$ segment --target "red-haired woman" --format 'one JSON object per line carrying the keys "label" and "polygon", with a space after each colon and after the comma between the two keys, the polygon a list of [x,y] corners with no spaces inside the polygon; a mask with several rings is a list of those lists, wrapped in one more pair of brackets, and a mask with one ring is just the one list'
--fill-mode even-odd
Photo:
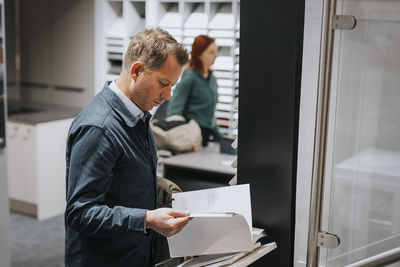
{"label": "red-haired woman", "polygon": [[207,146],[211,134],[217,142],[221,139],[221,135],[216,124],[215,112],[218,99],[218,95],[216,78],[212,73],[211,68],[218,54],[218,49],[213,38],[204,35],[200,35],[196,37],[192,46],[191,57],[188,67],[183,74],[181,80],[177,85],[168,106],[167,116],[176,115],[180,115],[190,119],[194,119],[200,126],[202,133],[203,140],[202,142],[203,146]]}

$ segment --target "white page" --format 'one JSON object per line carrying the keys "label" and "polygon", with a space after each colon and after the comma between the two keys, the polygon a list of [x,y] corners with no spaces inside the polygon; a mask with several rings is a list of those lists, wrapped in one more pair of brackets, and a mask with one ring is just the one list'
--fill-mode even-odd
{"label": "white page", "polygon": [[249,184],[242,184],[244,185],[239,185],[192,191],[177,193],[172,195],[173,200],[172,203],[172,208],[180,210],[186,210],[192,213],[220,212],[224,213],[228,212],[237,213],[243,215],[247,221],[250,232],[252,231],[252,218],[251,209],[250,188]]}
{"label": "white page", "polygon": [[214,216],[210,217],[195,217],[178,233],[168,238],[168,243],[171,257],[193,256],[198,255],[204,255],[239,252],[248,251],[253,251],[253,239],[246,220],[241,214],[235,214],[232,216],[226,216],[218,217]]}
{"label": "white page", "polygon": [[194,191],[178,193],[172,195],[173,200],[171,205],[174,209],[190,211],[194,218],[184,227],[182,231],[168,239],[171,257],[215,254],[246,251],[251,251],[253,248],[250,191],[249,184]]}
{"label": "white page", "polygon": [[206,213],[192,213],[187,217],[191,218],[208,217],[208,218],[213,217],[231,217],[235,214],[233,213],[218,213],[208,212]]}

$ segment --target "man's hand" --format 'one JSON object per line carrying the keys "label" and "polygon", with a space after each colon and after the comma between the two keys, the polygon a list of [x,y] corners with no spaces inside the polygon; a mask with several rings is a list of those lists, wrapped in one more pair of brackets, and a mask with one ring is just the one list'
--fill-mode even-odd
{"label": "man's hand", "polygon": [[174,210],[170,208],[160,208],[153,210],[148,210],[146,216],[146,228],[150,228],[163,235],[169,237],[179,232],[190,220],[187,216],[191,215],[189,212]]}

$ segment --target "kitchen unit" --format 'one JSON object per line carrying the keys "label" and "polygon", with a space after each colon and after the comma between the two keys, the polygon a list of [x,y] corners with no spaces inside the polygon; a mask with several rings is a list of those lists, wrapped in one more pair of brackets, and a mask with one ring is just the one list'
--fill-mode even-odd
{"label": "kitchen unit", "polygon": [[65,146],[68,129],[74,117],[79,111],[78,109],[55,106],[41,106],[27,105],[14,110],[9,110],[10,115],[6,125],[7,131],[8,161],[8,185],[11,210],[14,210],[35,216],[40,220],[46,219],[63,213],[65,208]]}

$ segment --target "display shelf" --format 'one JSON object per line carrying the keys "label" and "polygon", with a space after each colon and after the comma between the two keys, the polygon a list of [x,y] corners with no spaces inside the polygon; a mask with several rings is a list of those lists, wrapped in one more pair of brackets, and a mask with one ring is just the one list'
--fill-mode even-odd
{"label": "display shelf", "polygon": [[228,56],[218,56],[215,61],[213,67],[214,70],[230,71],[233,69],[234,61],[233,63],[233,58]]}
{"label": "display shelf", "polygon": [[215,69],[213,73],[214,75],[217,79],[220,78],[228,78],[228,79],[232,78],[232,72],[231,70],[227,71],[217,71]]}
{"label": "display shelf", "polygon": [[235,14],[232,13],[232,3],[211,3],[210,8],[212,16],[208,26],[209,29],[224,30],[233,30],[235,25]]}
{"label": "display shelf", "polygon": [[220,94],[218,100],[220,103],[224,103],[231,104],[233,100],[234,97],[231,95],[224,95]]}
{"label": "display shelf", "polygon": [[122,17],[123,15],[122,11],[123,9],[123,1],[113,0],[107,0],[106,2],[108,6],[112,9],[113,12],[108,13],[113,17],[115,16],[119,17]]}
{"label": "display shelf", "polygon": [[186,29],[207,29],[208,21],[208,16],[206,12],[205,11],[205,4],[203,3],[185,3],[184,8],[184,13],[185,21],[183,27]]}
{"label": "display shelf", "polygon": [[124,24],[125,22],[124,28],[126,33],[128,37],[126,40],[126,48],[129,44],[129,43],[133,36],[140,32],[145,28],[146,22],[146,2],[144,1],[134,1],[130,1],[125,5],[124,12]]}
{"label": "display shelf", "polygon": [[218,111],[217,109],[215,116],[218,118],[222,118],[231,119],[232,117],[232,115],[230,111],[229,112],[223,111]]}
{"label": "display shelf", "polygon": [[104,24],[99,27],[105,30],[99,34],[103,39],[104,48],[103,52],[104,64],[97,69],[104,71],[102,75],[97,75],[97,77],[101,77],[102,81],[97,81],[98,86],[102,86],[105,80],[110,80],[120,73],[122,69],[122,65],[124,54],[132,37],[144,29],[146,25],[146,0],[127,0],[119,1],[103,0],[101,3],[102,14],[107,14],[107,19],[101,20]]}
{"label": "display shelf", "polygon": [[232,3],[232,0],[210,0],[211,3],[225,3],[229,4]]}
{"label": "display shelf", "polygon": [[186,0],[183,2],[188,3],[200,3],[204,4],[206,1],[207,0]]}
{"label": "display shelf", "polygon": [[227,38],[234,39],[235,35],[235,32],[232,30],[210,30],[209,35],[210,37],[217,38]]}
{"label": "display shelf", "polygon": [[223,111],[232,111],[232,104],[217,103],[217,109]]}
{"label": "display shelf", "polygon": [[234,90],[231,88],[219,87],[218,89],[218,93],[221,95],[232,95],[233,97],[234,93]]}
{"label": "display shelf", "polygon": [[[218,84],[219,99],[216,111],[216,116],[220,121],[219,125],[232,136],[230,124],[233,119],[233,113],[232,102],[239,92],[235,82],[239,78],[238,67],[239,43],[239,0],[233,0],[123,0],[117,1],[101,0],[106,8],[102,15],[109,14],[105,24],[103,37],[105,65],[101,68],[106,72],[101,77],[109,80],[116,77],[122,69],[123,56],[131,38],[144,28],[158,26],[169,32],[177,41],[182,43],[190,51],[195,37],[204,34],[214,38],[218,48],[218,56],[212,68]],[[102,86],[105,81],[100,81]]]}
{"label": "display shelf", "polygon": [[179,28],[163,28],[166,30],[172,35],[174,36],[178,36],[181,37],[182,35],[182,30]]}
{"label": "display shelf", "polygon": [[232,39],[219,38],[215,38],[216,45],[220,47],[225,47],[223,46],[229,47],[233,47],[234,45],[234,40]]}
{"label": "display shelf", "polygon": [[223,30],[228,29],[226,30],[233,29],[234,27],[234,18],[233,14],[229,14],[221,13],[222,14],[217,14],[213,17],[208,26],[211,29],[218,29]]}
{"label": "display shelf", "polygon": [[194,41],[194,37],[184,37],[182,41],[182,42],[184,45],[189,47],[189,51],[191,47],[191,45],[192,45]]}
{"label": "display shelf", "polygon": [[118,38],[123,39],[124,37],[124,22],[122,17],[118,17],[120,18],[116,18],[114,22],[112,24],[108,29],[106,34],[107,38]]}
{"label": "display shelf", "polygon": [[143,18],[139,21],[138,22],[135,27],[133,27],[130,33],[129,40],[127,41],[131,42],[130,41],[135,35],[139,33],[145,28],[146,28],[146,25],[145,18]]}
{"label": "display shelf", "polygon": [[183,36],[188,37],[197,37],[199,35],[205,35],[207,34],[207,30],[205,29],[184,29],[183,32]]}
{"label": "display shelf", "polygon": [[179,3],[174,2],[170,2],[166,3],[165,2],[160,5],[160,19],[157,25],[163,28],[170,28],[181,29],[182,23],[182,15],[180,11],[179,10]]}
{"label": "display shelf", "polygon": [[218,79],[217,82],[218,86],[221,87],[233,87],[234,83],[232,79]]}
{"label": "display shelf", "polygon": [[234,52],[235,56],[239,56],[239,50],[241,49],[237,46],[234,50]]}
{"label": "display shelf", "polygon": [[159,26],[161,27],[170,28],[181,28],[182,16],[179,12],[173,12],[169,11],[171,12],[166,12],[159,22]]}

